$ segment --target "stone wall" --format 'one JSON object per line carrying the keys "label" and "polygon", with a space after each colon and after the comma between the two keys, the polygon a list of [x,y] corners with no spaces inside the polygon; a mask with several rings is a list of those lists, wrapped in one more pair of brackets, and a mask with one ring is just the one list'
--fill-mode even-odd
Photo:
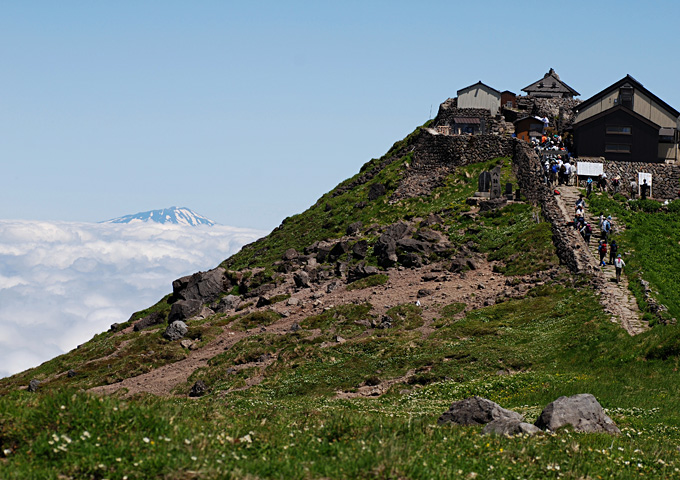
{"label": "stone wall", "polygon": [[630,195],[630,182],[633,181],[637,182],[638,174],[640,172],[652,174],[652,192],[653,198],[665,200],[666,199],[677,199],[680,191],[680,166],[661,163],[629,162],[607,160],[602,157],[579,157],[577,161],[596,163],[603,163],[603,170],[607,175],[609,180],[608,185],[611,189],[611,180],[617,175],[621,177],[621,186],[619,191],[625,195]]}
{"label": "stone wall", "polygon": [[484,123],[484,133],[487,134],[493,133],[500,134],[505,132],[505,120],[499,115],[494,117],[488,109],[480,109],[470,108],[460,109],[456,107],[457,104],[456,99],[448,99],[440,105],[438,113],[433,122],[432,126],[435,128],[438,126],[453,126],[455,122],[454,117],[476,117],[481,118]]}
{"label": "stone wall", "polygon": [[573,111],[574,107],[581,103],[581,100],[569,98],[538,98],[530,96],[519,96],[517,99],[518,108],[525,110],[527,115],[542,117],[547,117],[550,121],[549,126],[557,129],[560,133],[564,133],[568,128],[572,126],[575,115]]}
{"label": "stone wall", "polygon": [[513,166],[522,194],[532,203],[541,206],[543,215],[551,224],[553,239],[557,254],[560,259],[571,271],[576,273],[589,270],[589,263],[588,252],[584,249],[573,248],[580,243],[576,238],[579,234],[572,228],[568,227],[551,188],[544,183],[542,169],[539,158],[530,145],[523,141],[513,138]]}

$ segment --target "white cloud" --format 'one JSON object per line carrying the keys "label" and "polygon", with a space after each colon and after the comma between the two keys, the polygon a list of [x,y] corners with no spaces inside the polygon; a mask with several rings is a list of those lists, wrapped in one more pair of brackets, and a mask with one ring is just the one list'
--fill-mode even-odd
{"label": "white cloud", "polygon": [[72,349],[108,328],[112,324],[126,321],[135,311],[148,307],[170,292],[172,280],[197,271],[213,268],[244,245],[262,236],[262,231],[223,226],[195,227],[141,223],[129,224],[101,224],[66,222],[46,222],[15,220],[0,220],[0,377],[17,373]]}

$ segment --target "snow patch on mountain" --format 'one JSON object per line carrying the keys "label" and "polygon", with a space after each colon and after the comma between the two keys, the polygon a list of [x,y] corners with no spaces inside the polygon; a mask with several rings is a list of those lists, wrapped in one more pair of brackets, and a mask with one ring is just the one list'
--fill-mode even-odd
{"label": "snow patch on mountain", "polygon": [[173,207],[169,208],[149,211],[124,216],[101,222],[99,223],[122,223],[127,224],[141,222],[151,222],[163,224],[172,224],[190,226],[197,226],[202,225],[213,226],[217,223],[185,207]]}

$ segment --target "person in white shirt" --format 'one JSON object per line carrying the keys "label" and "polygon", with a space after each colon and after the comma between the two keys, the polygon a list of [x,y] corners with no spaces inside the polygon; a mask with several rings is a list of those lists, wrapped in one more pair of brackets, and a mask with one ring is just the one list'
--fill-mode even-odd
{"label": "person in white shirt", "polygon": [[620,255],[619,253],[614,261],[614,263],[616,274],[616,282],[619,283],[620,281],[620,277],[623,267],[625,267],[625,263],[621,257],[621,253]]}

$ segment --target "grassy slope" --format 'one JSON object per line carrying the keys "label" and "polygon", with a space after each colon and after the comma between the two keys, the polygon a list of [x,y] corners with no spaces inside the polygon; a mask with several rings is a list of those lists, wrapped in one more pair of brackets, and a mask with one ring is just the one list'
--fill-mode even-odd
{"label": "grassy slope", "polygon": [[[92,397],[76,390],[181,358],[183,352],[159,337],[162,327],[119,337],[104,332],[85,346],[22,375],[0,381],[0,455],[0,478],[183,478],[354,478],[359,477],[454,478],[476,473],[481,478],[589,478],[672,477],[678,475],[680,438],[677,327],[661,325],[633,339],[607,319],[592,292],[566,276],[522,298],[460,315],[464,305],[440,306],[436,329],[424,339],[415,329],[422,324],[422,311],[413,305],[399,305],[390,312],[395,328],[365,333],[353,320],[372,318],[371,304],[341,306],[302,322],[303,330],[280,337],[264,334],[248,338],[214,359],[179,389],[185,393],[192,381],[203,378],[214,391],[202,399],[140,397],[130,400]],[[363,220],[389,223],[406,215],[423,215],[430,211],[444,213],[451,241],[458,246],[471,242],[491,257],[508,262],[498,268],[507,275],[529,273],[555,264],[548,226],[533,222],[534,211],[528,206],[511,206],[473,222],[454,213],[464,210],[463,200],[475,187],[476,173],[502,159],[460,170],[429,198],[404,201],[392,207],[380,201],[362,210]],[[479,437],[479,428],[439,427],[435,421],[451,402],[476,393],[522,413],[533,422],[544,405],[558,397],[581,392],[593,392],[624,432],[620,437],[575,434],[568,431],[531,438]],[[271,262],[300,230],[317,224],[328,199],[334,228],[322,226],[296,248],[327,234],[340,235],[345,225],[358,217],[352,206],[363,197],[354,191],[332,198],[326,196],[308,211],[284,223],[279,237],[273,236],[257,245]],[[400,377],[412,370],[414,374],[379,399],[335,400],[336,390],[352,392],[360,386]],[[264,319],[244,315],[191,324],[192,336],[207,341],[226,323],[242,327]],[[247,390],[226,390],[243,386],[248,378],[261,372],[250,369],[229,373],[228,369],[275,352],[278,359],[264,371],[262,384]],[[69,367],[80,371],[71,381],[65,375],[46,383],[37,395],[12,389],[32,378],[64,372]],[[680,291],[676,276],[650,278],[658,291]],[[629,262],[651,272],[642,240]],[[630,224],[630,239],[638,238],[639,225],[658,228],[642,215]],[[248,250],[231,261],[231,266],[254,265],[257,260]],[[88,364],[87,360],[109,354],[123,341],[127,354]],[[382,182],[396,181],[398,170],[387,170]],[[337,335],[348,341],[320,348]],[[321,328],[321,336],[312,339],[307,328]],[[679,308],[673,297],[662,297],[670,308]],[[670,255],[678,255],[678,245],[669,244]]]}

